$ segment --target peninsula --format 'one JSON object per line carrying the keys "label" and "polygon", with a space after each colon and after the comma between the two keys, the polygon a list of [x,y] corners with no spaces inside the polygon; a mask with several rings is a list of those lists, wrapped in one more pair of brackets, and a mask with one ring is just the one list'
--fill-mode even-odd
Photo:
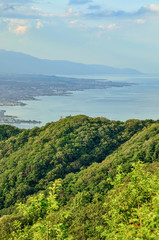
{"label": "peninsula", "polygon": [[23,120],[19,119],[15,116],[13,116],[5,115],[6,110],[5,112],[5,110],[0,110],[0,124],[19,124],[23,123],[32,124],[38,124],[42,123],[40,121],[32,120]]}
{"label": "peninsula", "polygon": [[[22,101],[29,100],[36,100],[36,97],[41,96],[60,96],[64,95],[66,96],[71,94],[75,91],[82,91],[86,89],[100,89],[114,87],[121,87],[133,85],[129,83],[116,82],[100,79],[88,79],[78,78],[62,77],[42,75],[22,74],[0,74],[0,106],[22,106],[26,104]],[[0,109],[0,124],[21,124],[19,123],[39,124],[39,121],[31,120],[20,120],[15,116],[11,116],[5,115],[5,111]]]}
{"label": "peninsula", "polygon": [[24,105],[23,100],[35,100],[39,96],[56,96],[67,95],[72,94],[73,91],[82,91],[86,89],[100,89],[114,87],[121,87],[133,85],[129,83],[118,82],[114,82],[101,79],[86,79],[80,78],[62,77],[42,75],[22,74],[0,74],[0,106],[7,106]]}

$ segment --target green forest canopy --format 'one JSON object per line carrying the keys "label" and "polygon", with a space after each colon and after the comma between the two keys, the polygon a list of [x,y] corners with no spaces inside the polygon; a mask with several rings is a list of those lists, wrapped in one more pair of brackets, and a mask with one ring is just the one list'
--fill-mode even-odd
{"label": "green forest canopy", "polygon": [[158,239],[158,228],[159,210],[157,206],[159,202],[158,193],[158,182],[159,130],[159,125],[158,121],[147,120],[143,121],[131,119],[125,122],[117,121],[111,121],[105,118],[92,118],[82,115],[72,117],[67,117],[56,122],[46,124],[46,126],[39,128],[36,127],[30,130],[25,130],[11,129],[8,125],[9,135],[5,135],[5,130],[7,133],[7,126],[1,126],[2,130],[0,146],[0,205],[1,209],[0,228],[0,239],[98,239]]}

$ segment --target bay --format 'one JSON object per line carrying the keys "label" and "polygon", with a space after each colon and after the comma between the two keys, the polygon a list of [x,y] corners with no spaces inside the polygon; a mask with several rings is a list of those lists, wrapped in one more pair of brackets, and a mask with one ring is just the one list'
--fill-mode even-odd
{"label": "bay", "polygon": [[[114,87],[102,89],[92,89],[81,91],[76,91],[71,93],[73,94],[66,96],[49,96],[37,97],[35,101],[22,101],[27,104],[24,106],[6,106],[0,107],[0,110],[6,110],[6,114],[16,116],[20,119],[27,120],[34,120],[41,121],[41,124],[35,124],[38,126],[44,125],[48,122],[56,121],[63,117],[71,115],[72,116],[82,114],[93,117],[105,117],[112,120],[119,120],[124,121],[128,119],[152,119],[156,120],[159,119],[159,74],[144,74],[146,75],[134,76],[116,76],[112,75],[104,76],[83,76],[81,77],[90,78],[103,79],[103,81],[108,80],[120,82],[134,83],[130,86],[118,87]],[[31,128],[36,125],[30,124],[18,124],[15,126],[22,128]]]}

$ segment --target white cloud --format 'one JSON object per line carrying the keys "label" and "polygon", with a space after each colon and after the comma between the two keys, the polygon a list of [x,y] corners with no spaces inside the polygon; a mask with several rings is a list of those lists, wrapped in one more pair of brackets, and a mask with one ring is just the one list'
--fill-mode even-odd
{"label": "white cloud", "polygon": [[136,19],[135,22],[139,24],[144,24],[145,22],[145,20],[141,19]]}
{"label": "white cloud", "polygon": [[2,20],[8,24],[8,28],[9,32],[17,35],[22,35],[26,33],[26,32],[29,28],[29,26],[26,20],[20,19],[7,19],[5,18]]}
{"label": "white cloud", "polygon": [[107,30],[108,28],[110,30],[120,28],[115,24],[111,24],[107,26]]}
{"label": "white cloud", "polygon": [[70,21],[70,24],[74,24],[77,23],[77,20],[74,20]]}
{"label": "white cloud", "polygon": [[69,3],[70,4],[86,4],[92,2],[92,0],[70,0]]}
{"label": "white cloud", "polygon": [[73,13],[73,9],[72,8],[68,8],[67,13],[68,15]]}
{"label": "white cloud", "polygon": [[98,28],[100,28],[102,30],[107,30],[105,29],[110,30],[119,29],[120,28],[117,24],[113,23],[114,24],[109,24],[109,25],[105,27],[104,25],[99,25]]}
{"label": "white cloud", "polygon": [[[110,24],[106,26],[102,25],[99,25],[98,28],[99,29],[101,30],[97,32],[97,38],[99,38],[99,39],[106,35],[106,32],[107,34],[109,29],[109,31],[112,30],[119,29],[120,28],[117,24],[113,23],[114,24]],[[109,36],[108,38],[107,36],[107,40],[110,40]]]}
{"label": "white cloud", "polygon": [[146,20],[142,19],[138,18],[140,19],[128,19],[127,22],[130,23],[141,24],[145,24],[146,22]]}
{"label": "white cloud", "polygon": [[152,4],[150,5],[146,5],[145,8],[150,10],[151,11],[155,11],[159,12],[159,6],[155,5],[156,4]]}
{"label": "white cloud", "polygon": [[69,7],[71,8],[68,8],[66,12],[62,14],[57,15],[57,14],[50,13],[44,14],[46,13],[38,13],[40,14],[36,17],[39,18],[39,16],[43,18],[49,18],[47,19],[51,18],[49,19],[54,18],[62,18],[60,19],[65,18],[79,17],[80,15],[80,14],[75,12],[74,14],[73,9],[74,8]]}
{"label": "white cloud", "polygon": [[98,28],[102,29],[106,29],[105,28],[103,25],[99,25]]}
{"label": "white cloud", "polygon": [[41,21],[37,22],[36,27],[38,29],[39,29],[44,25],[40,22]]}
{"label": "white cloud", "polygon": [[33,6],[32,5],[31,9],[37,11],[42,11],[42,9],[41,8],[37,8]]}
{"label": "white cloud", "polygon": [[1,0],[1,2],[6,3],[20,4],[22,5],[22,4],[26,3],[27,4],[28,3],[35,2],[35,0],[26,0],[28,1],[24,0]]}
{"label": "white cloud", "polygon": [[26,20],[20,19],[7,19],[5,20],[11,24],[11,25],[16,24],[16,25],[21,24],[26,24]]}
{"label": "white cloud", "polygon": [[56,15],[51,13],[48,14],[42,13],[37,17],[40,18],[38,17],[47,18],[51,18],[56,17]]}
{"label": "white cloud", "polygon": [[25,34],[26,30],[27,32],[28,26],[24,25],[22,25],[24,26],[20,25],[15,27],[9,26],[9,30],[12,34],[13,33],[17,35],[21,35]]}
{"label": "white cloud", "polygon": [[0,4],[0,16],[3,17],[9,18],[22,19],[39,19],[37,18],[41,17],[42,11],[42,9],[34,7],[34,6],[17,5],[10,5]]}
{"label": "white cloud", "polygon": [[152,4],[150,5],[145,5],[141,7],[135,11],[127,11],[120,9],[122,10],[113,11],[115,10],[105,10],[103,9],[95,11],[93,9],[87,13],[85,13],[85,17],[87,17],[92,20],[96,18],[97,19],[115,18],[122,19],[132,19],[138,17],[140,18],[142,15],[142,19],[143,17],[147,17],[147,14],[149,14],[149,16],[159,15],[159,5]]}

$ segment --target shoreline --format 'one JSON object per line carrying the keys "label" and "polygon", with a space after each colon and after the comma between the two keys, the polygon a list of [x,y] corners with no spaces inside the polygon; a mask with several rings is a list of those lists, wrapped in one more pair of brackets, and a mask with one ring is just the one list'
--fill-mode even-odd
{"label": "shoreline", "polygon": [[55,90],[51,93],[47,94],[40,94],[33,96],[29,96],[21,98],[19,97],[18,101],[17,99],[16,99],[12,101],[2,100],[0,100],[0,107],[7,106],[26,106],[27,104],[21,101],[37,101],[38,96],[39,97],[46,96],[69,96],[73,94],[73,92],[79,91],[83,91],[91,89],[103,89],[104,86],[105,89],[115,87],[123,87],[137,85],[134,83],[130,83],[116,82],[110,81],[106,83],[108,84],[106,85],[98,87],[97,86],[91,87],[87,87],[83,89],[79,88],[80,89],[69,90],[63,91],[65,90],[59,91]]}
{"label": "shoreline", "polygon": [[6,110],[0,110],[0,124],[24,124],[22,123],[29,124],[40,124],[41,122],[42,121],[32,120],[22,120],[17,118],[19,117],[15,116],[5,115]]}

